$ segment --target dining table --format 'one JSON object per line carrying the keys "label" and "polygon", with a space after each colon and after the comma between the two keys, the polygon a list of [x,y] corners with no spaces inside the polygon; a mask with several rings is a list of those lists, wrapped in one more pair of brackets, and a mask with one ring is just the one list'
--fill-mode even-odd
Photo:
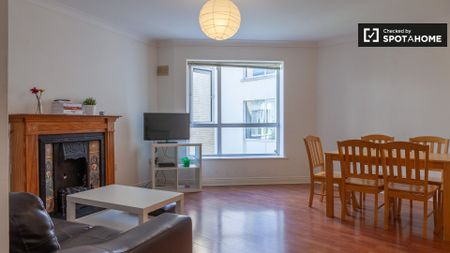
{"label": "dining table", "polygon": [[[438,170],[442,171],[443,189],[443,212],[442,223],[443,241],[450,241],[450,154],[441,154],[429,153],[428,169]],[[333,179],[334,163],[339,161],[339,152],[337,151],[325,152],[325,164],[326,186],[326,215],[331,218],[335,218],[334,211],[334,188]]]}

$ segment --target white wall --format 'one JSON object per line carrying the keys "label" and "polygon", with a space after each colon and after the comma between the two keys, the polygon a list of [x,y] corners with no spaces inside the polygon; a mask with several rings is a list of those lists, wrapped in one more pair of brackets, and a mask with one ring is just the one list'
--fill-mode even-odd
{"label": "white wall", "polygon": [[98,104],[98,110],[104,110],[107,114],[122,115],[117,124],[116,133],[116,182],[126,184],[135,184],[149,179],[149,145],[142,141],[142,112],[155,111],[157,106],[156,75],[156,48],[123,33],[109,29],[79,17],[79,15],[58,11],[23,0],[15,0],[10,2],[10,27],[11,31],[10,42],[10,79],[8,95],[9,113],[33,113],[35,109],[35,101],[29,90],[35,83],[46,90],[44,97],[44,112],[50,112],[50,101],[57,98],[67,98],[79,101],[88,96],[96,97]]}
{"label": "white wall", "polygon": [[317,127],[319,135],[323,138],[325,149],[336,149],[336,140],[348,138],[358,138],[362,135],[373,133],[384,133],[394,136],[398,139],[405,140],[416,135],[436,135],[450,138],[450,117],[448,113],[450,106],[450,48],[358,48],[356,41],[342,39],[338,39],[333,41],[323,42],[318,52],[317,109]]}
{"label": "white wall", "polygon": [[7,69],[8,57],[8,1],[4,0],[0,2],[0,252],[9,252],[9,219],[8,215],[9,211],[8,204],[9,183],[8,146],[9,141],[8,139],[7,96],[7,90],[8,73]]}
{"label": "white wall", "polygon": [[243,60],[284,61],[284,119],[284,127],[285,135],[284,144],[286,159],[257,159],[205,160],[204,165],[204,178],[205,184],[247,184],[270,183],[287,183],[307,181],[308,174],[307,163],[302,137],[315,131],[315,92],[317,56],[317,51],[314,43],[280,44],[265,43],[261,44],[244,43],[238,44],[233,42],[225,43],[186,41],[166,41],[160,43],[157,60],[159,65],[169,65],[169,77],[158,77],[158,109],[162,112],[184,112],[186,108],[186,63],[187,59],[196,60]]}

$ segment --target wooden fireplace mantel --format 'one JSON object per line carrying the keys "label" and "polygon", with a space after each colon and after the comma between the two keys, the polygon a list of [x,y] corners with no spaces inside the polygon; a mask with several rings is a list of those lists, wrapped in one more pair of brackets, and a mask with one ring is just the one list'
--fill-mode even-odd
{"label": "wooden fireplace mantel", "polygon": [[11,184],[11,191],[24,191],[33,193],[39,196],[39,135],[67,134],[94,133],[104,133],[105,143],[105,179],[107,185],[115,182],[114,174],[115,170],[114,140],[115,122],[121,116],[75,115],[43,114],[13,114],[9,116],[10,128]]}

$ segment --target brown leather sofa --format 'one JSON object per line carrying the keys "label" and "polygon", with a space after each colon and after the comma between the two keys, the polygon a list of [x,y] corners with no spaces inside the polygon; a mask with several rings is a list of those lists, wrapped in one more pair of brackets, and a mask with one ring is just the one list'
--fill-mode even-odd
{"label": "brown leather sofa", "polygon": [[148,222],[124,233],[109,228],[69,222],[57,219],[52,220],[44,208],[42,201],[37,196],[27,193],[10,193],[10,252],[17,253],[47,252],[74,253],[103,253],[112,252],[117,253],[121,252],[138,253],[192,253],[192,226],[190,217],[166,213],[152,219]]}

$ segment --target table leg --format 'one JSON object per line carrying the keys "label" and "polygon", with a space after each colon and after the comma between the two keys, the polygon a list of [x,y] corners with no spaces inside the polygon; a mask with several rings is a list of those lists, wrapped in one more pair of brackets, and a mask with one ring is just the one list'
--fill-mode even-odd
{"label": "table leg", "polygon": [[144,211],[139,215],[139,223],[140,225],[148,221],[149,220],[148,216],[148,212]]}
{"label": "table leg", "polygon": [[184,212],[184,198],[181,198],[180,200],[176,202],[176,213],[181,214],[185,213]]}
{"label": "table leg", "polygon": [[333,174],[333,162],[330,155],[325,155],[325,164],[326,184],[326,215],[329,217],[334,217],[334,195]]}
{"label": "table leg", "polygon": [[68,199],[66,199],[66,220],[69,221],[74,221],[76,218],[76,203]]}
{"label": "table leg", "polygon": [[443,214],[443,239],[446,241],[450,241],[450,188],[450,167],[448,163],[445,163],[443,171],[443,185],[444,189],[443,196],[443,206],[442,210]]}

